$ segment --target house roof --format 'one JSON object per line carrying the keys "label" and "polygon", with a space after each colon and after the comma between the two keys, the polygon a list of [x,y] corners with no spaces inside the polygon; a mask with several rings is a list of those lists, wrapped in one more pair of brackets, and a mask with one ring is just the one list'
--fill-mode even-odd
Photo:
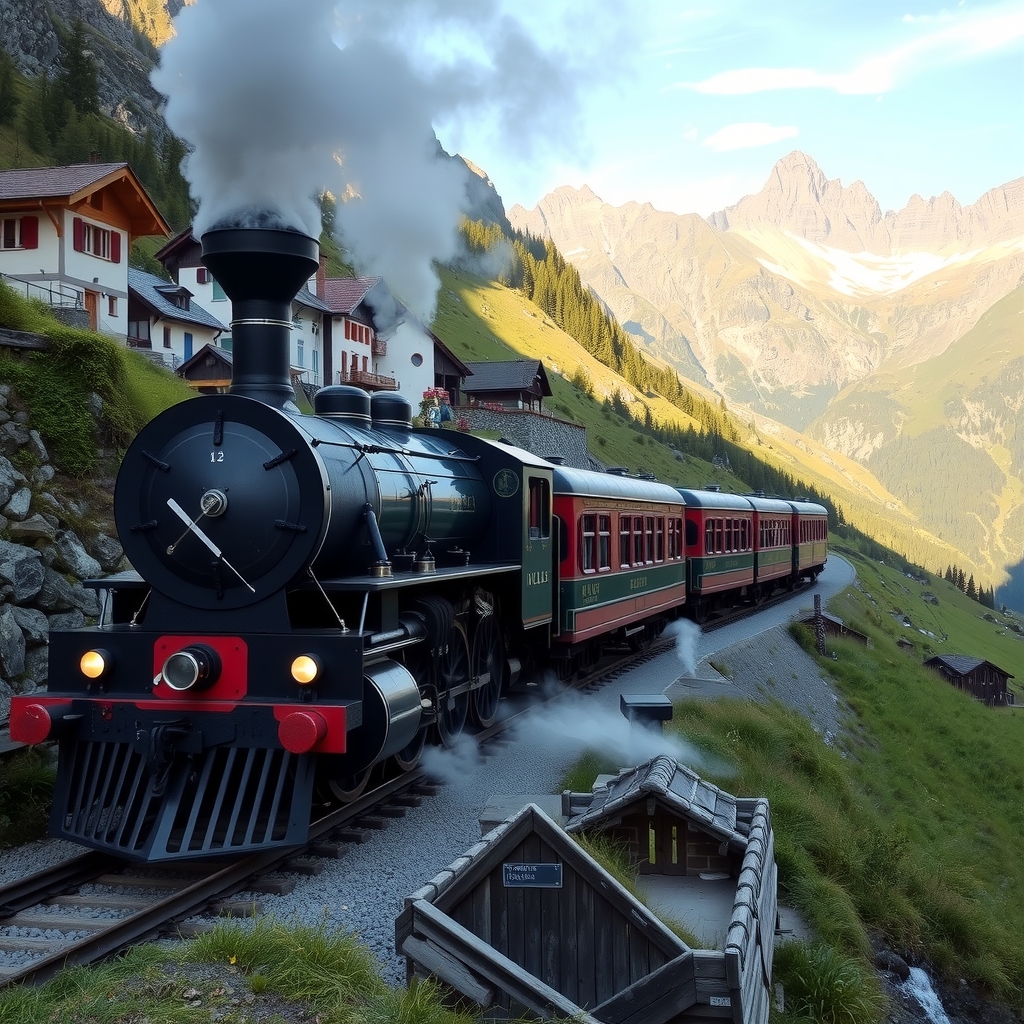
{"label": "house roof", "polygon": [[228,327],[222,323],[196,303],[190,301],[190,309],[186,310],[174,304],[170,297],[175,294],[188,293],[186,289],[141,270],[129,267],[128,272],[129,293],[149,307],[155,314],[164,319],[199,325],[219,331],[227,331]]}
{"label": "house roof", "polygon": [[33,203],[44,208],[56,204],[74,208],[100,189],[113,188],[130,216],[130,232],[131,236],[154,235],[167,235],[170,229],[141,182],[127,163],[86,163],[63,166],[34,168],[18,168],[0,171],[0,207],[29,209]]}
{"label": "house roof", "polygon": [[704,830],[741,849],[747,846],[747,835],[738,828],[736,797],[705,781],[694,772],[667,755],[660,755],[643,764],[623,771],[605,787],[597,787],[587,810],[571,815],[564,828],[571,833],[594,827],[609,818],[620,816],[631,805],[653,797],[667,808],[695,822]]}
{"label": "house roof", "polygon": [[190,224],[154,253],[154,258],[162,263],[166,262],[169,257],[182,249],[187,249],[193,245],[199,244],[199,240],[193,234],[192,226]]}
{"label": "house roof", "polygon": [[177,368],[176,373],[184,377],[193,366],[197,365],[208,357],[212,357],[222,362],[229,371],[228,376],[230,376],[230,370],[233,365],[232,350],[223,349],[207,342],[194,355],[184,362]]}
{"label": "house roof", "polygon": [[471,362],[466,364],[470,370],[473,378],[471,382],[467,382],[463,389],[466,393],[516,391],[531,390],[539,384],[541,396],[551,396],[552,393],[543,364],[540,360],[501,361]]}
{"label": "house roof", "polygon": [[325,293],[323,300],[326,304],[329,311],[336,315],[346,315],[352,313],[363,300],[367,294],[381,279],[380,277],[366,277],[362,278],[330,278],[325,281]]}
{"label": "house roof", "polygon": [[293,301],[308,308],[327,313],[332,312],[331,307],[320,298],[304,287],[295,297]]}
{"label": "house roof", "polygon": [[960,675],[966,675],[982,665],[987,664],[998,672],[1009,678],[1014,678],[1011,674],[1002,669],[985,659],[964,655],[953,654],[949,655],[936,655],[925,662],[926,667],[941,664]]}

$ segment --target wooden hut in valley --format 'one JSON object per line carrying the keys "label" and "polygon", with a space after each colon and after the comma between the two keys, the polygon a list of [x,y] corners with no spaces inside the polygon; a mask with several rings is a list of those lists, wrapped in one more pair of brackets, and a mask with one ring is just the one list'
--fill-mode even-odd
{"label": "wooden hut in valley", "polygon": [[952,685],[990,706],[1001,706],[1013,702],[1013,695],[1008,688],[1008,680],[1014,676],[985,659],[962,655],[936,655],[923,663],[937,672]]}

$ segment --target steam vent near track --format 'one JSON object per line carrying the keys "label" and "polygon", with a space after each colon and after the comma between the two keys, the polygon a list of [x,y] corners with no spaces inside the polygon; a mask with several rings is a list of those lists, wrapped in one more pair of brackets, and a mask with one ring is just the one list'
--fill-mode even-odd
{"label": "steam vent near track", "polygon": [[[741,1024],[768,1024],[774,938],[777,926],[777,875],[768,800],[737,798],[706,782],[670,757],[660,756],[596,785],[590,794],[563,794],[564,830],[533,803],[487,833],[481,841],[409,898],[396,924],[396,949],[406,956],[408,978],[433,975],[485,1009],[491,1019],[559,1016],[593,1024],[670,1024],[731,1021]],[[639,866],[642,886],[657,904],[672,907],[676,919],[709,945],[692,949],[588,855],[567,833],[603,832],[627,846]],[[685,908],[701,907],[697,923]]]}

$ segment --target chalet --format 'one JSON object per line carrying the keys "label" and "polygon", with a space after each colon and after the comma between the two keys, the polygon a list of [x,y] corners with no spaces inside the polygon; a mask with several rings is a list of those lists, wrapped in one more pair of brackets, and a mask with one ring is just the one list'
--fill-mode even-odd
{"label": "chalet", "polygon": [[332,382],[353,384],[371,390],[401,390],[415,406],[420,396],[431,387],[444,387],[455,401],[469,368],[450,349],[394,296],[381,277],[364,278],[337,278],[318,281],[318,293],[330,308],[330,319],[325,321],[325,366]]}
{"label": "chalet", "polygon": [[173,368],[190,359],[200,349],[214,343],[228,328],[194,301],[191,292],[186,288],[140,270],[128,268],[128,346],[152,353]]}
{"label": "chalet", "polygon": [[543,364],[540,360],[471,362],[467,364],[473,378],[463,386],[462,391],[470,406],[485,404],[506,409],[517,409],[541,413],[543,397],[550,397],[552,393]]}
{"label": "chalet", "polygon": [[132,244],[138,237],[168,234],[170,229],[137,177],[126,163],[89,163],[61,167],[23,168],[0,171],[0,272],[6,283],[30,297],[43,299],[68,321],[123,338],[127,337],[129,317],[128,256]]}
{"label": "chalet", "polygon": [[[225,349],[211,343],[203,346],[188,360],[177,367],[176,371],[189,385],[202,394],[226,393],[232,384],[233,354],[232,349]],[[291,367],[291,382],[293,387],[297,389],[303,386],[303,372],[300,368]]]}
{"label": "chalet", "polygon": [[[403,390],[415,406],[424,390],[437,385],[457,394],[468,369],[434,334],[427,329],[394,297],[381,277],[328,278],[323,258],[319,270],[293,301],[293,328],[291,334],[291,369],[309,392],[327,384],[351,384],[371,390]],[[180,233],[155,254],[176,283],[188,289],[196,301],[222,323],[231,324],[229,297],[202,263],[202,245],[189,228]],[[233,342],[229,329],[216,341],[219,347],[230,350]]]}
{"label": "chalet", "polygon": [[954,686],[990,706],[1013,704],[1013,695],[1008,689],[1008,680],[1014,676],[988,661],[974,657],[956,654],[935,656],[924,662],[925,666],[933,669]]}

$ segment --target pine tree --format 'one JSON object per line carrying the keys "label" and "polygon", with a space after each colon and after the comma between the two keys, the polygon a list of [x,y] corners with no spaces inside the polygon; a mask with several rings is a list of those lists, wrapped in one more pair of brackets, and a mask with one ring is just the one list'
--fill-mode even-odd
{"label": "pine tree", "polygon": [[968,597],[975,600],[977,599],[977,592],[973,572],[969,578],[965,591]]}
{"label": "pine tree", "polygon": [[57,72],[56,83],[59,92],[82,113],[98,113],[98,82],[96,61],[88,47],[85,25],[80,18],[73,22],[70,33],[61,42],[56,61]]}
{"label": "pine tree", "polygon": [[16,76],[14,63],[6,51],[0,48],[0,125],[9,125],[14,123],[20,99],[15,90]]}

